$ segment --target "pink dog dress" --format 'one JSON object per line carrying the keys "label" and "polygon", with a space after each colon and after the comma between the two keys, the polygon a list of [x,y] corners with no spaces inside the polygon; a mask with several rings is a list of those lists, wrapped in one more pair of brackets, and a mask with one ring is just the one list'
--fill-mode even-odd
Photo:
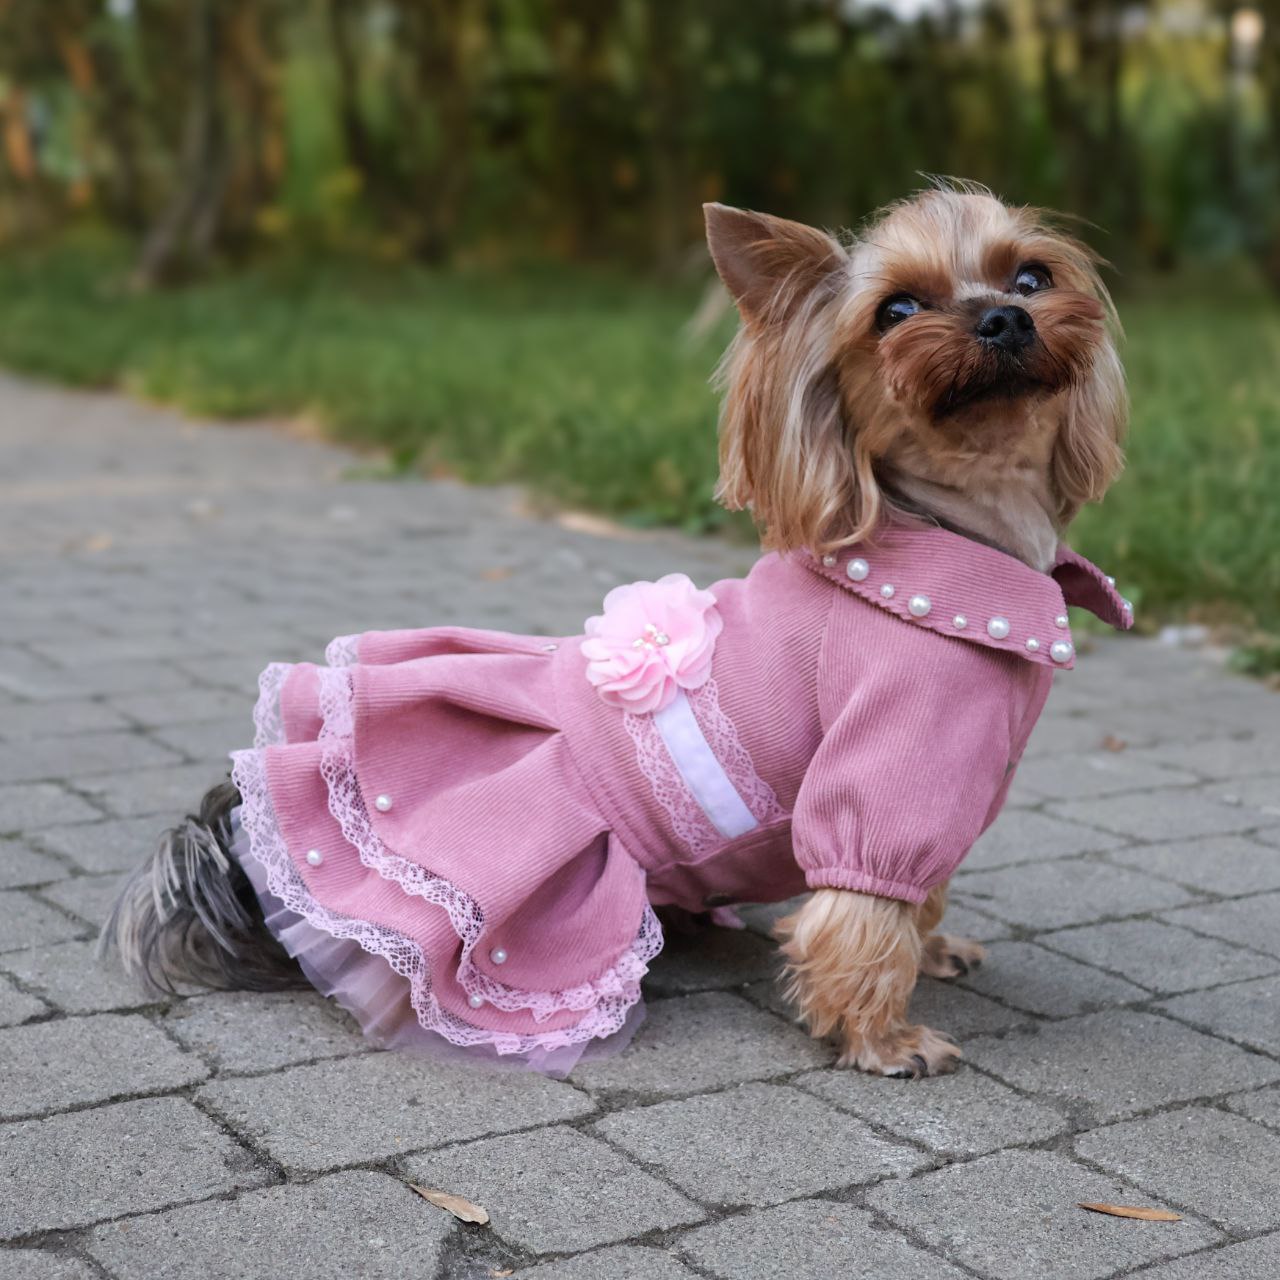
{"label": "pink dog dress", "polygon": [[995,550],[940,529],[901,522],[837,556],[765,555],[744,579],[723,580],[700,592],[682,574],[616,589],[581,637],[526,636],[452,627],[369,633],[333,641],[325,664],[272,665],[261,675],[255,748],[232,755],[242,802],[236,852],[262,898],[269,925],[319,989],[338,998],[378,1043],[468,1048],[563,1073],[589,1045],[621,1043],[640,1017],[640,980],[663,941],[653,905],[674,904],[695,912],[832,885],[918,903],[950,874],[997,814],[1057,669],[1075,661],[1066,605],[1081,605],[1121,630],[1132,625],[1131,609],[1099,570],[1063,546],[1049,575]]}

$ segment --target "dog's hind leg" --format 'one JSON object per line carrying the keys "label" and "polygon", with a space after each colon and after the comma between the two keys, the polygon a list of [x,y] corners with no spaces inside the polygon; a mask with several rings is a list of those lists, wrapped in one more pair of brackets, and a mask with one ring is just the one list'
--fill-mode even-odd
{"label": "dog's hind leg", "polygon": [[922,943],[920,974],[944,980],[953,979],[965,975],[982,963],[986,950],[976,941],[952,935],[935,932],[944,915],[947,898],[948,882],[944,881],[931,890],[926,901],[917,908],[917,927]]}

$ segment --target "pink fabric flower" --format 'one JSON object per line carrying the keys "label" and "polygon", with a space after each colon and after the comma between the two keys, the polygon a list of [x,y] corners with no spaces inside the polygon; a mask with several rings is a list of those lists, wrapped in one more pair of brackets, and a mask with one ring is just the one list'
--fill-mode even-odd
{"label": "pink fabric flower", "polygon": [[637,714],[659,711],[670,705],[680,689],[697,689],[710,678],[714,643],[724,625],[710,592],[698,590],[685,574],[670,574],[656,582],[640,581],[612,589],[604,599],[604,614],[587,619],[582,651],[588,660],[587,677],[607,703]]}

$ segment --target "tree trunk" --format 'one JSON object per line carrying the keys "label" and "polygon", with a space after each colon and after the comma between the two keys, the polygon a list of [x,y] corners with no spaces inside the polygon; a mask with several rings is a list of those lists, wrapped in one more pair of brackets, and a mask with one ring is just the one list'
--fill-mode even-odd
{"label": "tree trunk", "polygon": [[175,187],[167,204],[146,237],[133,276],[133,286],[144,290],[174,278],[183,268],[197,268],[206,262],[219,229],[226,175],[226,131],[219,81],[219,58],[223,35],[219,0],[190,0],[188,41],[189,73],[188,98]]}

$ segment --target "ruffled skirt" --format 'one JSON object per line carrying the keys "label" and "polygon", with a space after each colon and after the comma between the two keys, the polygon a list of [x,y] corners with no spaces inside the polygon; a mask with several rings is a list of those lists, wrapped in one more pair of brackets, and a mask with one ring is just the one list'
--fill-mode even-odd
{"label": "ruffled skirt", "polygon": [[[532,638],[436,629],[371,643],[377,671],[366,671],[377,705],[397,705],[386,688],[412,688],[405,713],[386,723],[410,727],[412,740],[434,744],[433,767],[411,798],[422,838],[389,845],[363,799],[356,756],[381,735],[376,717],[356,714],[357,637],[343,637],[329,647],[327,667],[272,665],[261,676],[254,749],[233,753],[233,777],[242,797],[233,852],[258,893],[268,927],[316,988],[349,1010],[369,1038],[380,1045],[515,1065],[563,1076],[586,1053],[614,1052],[625,1045],[643,1018],[639,981],[662,944],[661,929],[643,894],[643,873],[620,846],[573,776],[562,737],[541,710],[547,666]],[[563,957],[609,913],[626,932],[619,945],[606,944],[607,960],[571,973]],[[408,684],[388,668],[413,663]]]}

